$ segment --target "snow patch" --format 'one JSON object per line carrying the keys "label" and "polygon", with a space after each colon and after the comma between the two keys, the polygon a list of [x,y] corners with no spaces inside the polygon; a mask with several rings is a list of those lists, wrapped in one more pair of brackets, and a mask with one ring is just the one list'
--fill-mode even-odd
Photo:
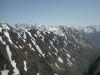
{"label": "snow patch", "polygon": [[19,48],[22,49],[22,46],[19,45]]}
{"label": "snow patch", "polygon": [[67,42],[64,41],[65,45],[66,46],[67,46]]}
{"label": "snow patch", "polygon": [[76,59],[72,58],[73,61],[76,61],[74,60]]}
{"label": "snow patch", "polygon": [[2,70],[1,73],[1,75],[8,75],[9,71],[10,70]]}
{"label": "snow patch", "polygon": [[4,33],[6,37],[7,37],[9,42],[13,44],[13,43],[10,38],[9,34],[6,30]]}
{"label": "snow patch", "polygon": [[46,32],[43,32],[44,35],[46,35]]}
{"label": "snow patch", "polygon": [[27,71],[26,62],[25,60],[24,63],[24,70]]}
{"label": "snow patch", "polygon": [[2,33],[2,28],[0,28],[0,32]]}
{"label": "snow patch", "polygon": [[52,32],[57,35],[60,36],[64,36],[66,34],[64,34],[62,29],[54,27],[53,28],[49,28],[48,32],[49,31]]}
{"label": "snow patch", "polygon": [[32,43],[33,43],[40,54],[45,58],[45,54],[43,54],[41,49],[40,48],[35,42],[35,40],[34,42],[31,38]]}
{"label": "snow patch", "polygon": [[32,45],[30,43],[28,44],[31,50],[35,51],[32,47]]}
{"label": "snow patch", "polygon": [[3,30],[4,29],[10,30],[10,28],[5,24],[7,23],[2,23]]}
{"label": "snow patch", "polygon": [[35,37],[39,37],[35,34],[34,35]]}
{"label": "snow patch", "polygon": [[36,40],[32,37],[31,33],[26,30],[26,31],[33,40]]}
{"label": "snow patch", "polygon": [[57,57],[57,53],[53,53],[56,55]]}
{"label": "snow patch", "polygon": [[3,41],[1,36],[0,35],[0,40],[5,46],[6,42]]}
{"label": "snow patch", "polygon": [[48,32],[49,31],[57,31],[59,28],[52,27],[54,28],[49,28]]}
{"label": "snow patch", "polygon": [[52,56],[50,52],[48,52],[50,56]]}
{"label": "snow patch", "polygon": [[59,57],[58,58],[58,62],[59,60],[62,64],[63,62],[63,60]]}
{"label": "snow patch", "polygon": [[18,43],[17,40],[16,43]]}
{"label": "snow patch", "polygon": [[60,68],[56,62],[55,65],[56,66],[60,69]]}
{"label": "snow patch", "polygon": [[14,46],[17,48],[18,48],[15,44]]}
{"label": "snow patch", "polygon": [[49,45],[48,47],[51,49],[51,47]]}
{"label": "snow patch", "polygon": [[67,42],[67,38],[65,34],[65,38]]}
{"label": "snow patch", "polygon": [[93,32],[94,30],[90,28],[84,28],[84,30],[83,28],[84,32],[89,33]]}
{"label": "snow patch", "polygon": [[71,58],[70,54],[67,54],[68,57]]}
{"label": "snow patch", "polygon": [[12,55],[11,51],[10,50],[9,45],[7,45],[6,48],[9,59],[11,61],[11,65],[14,67],[13,72],[14,72],[13,75],[20,75],[19,72],[19,71],[16,66],[15,60],[13,60],[11,59]]}
{"label": "snow patch", "polygon": [[60,47],[61,52],[63,52],[63,51]]}
{"label": "snow patch", "polygon": [[72,66],[72,64],[70,60],[68,58],[67,60],[69,65]]}
{"label": "snow patch", "polygon": [[57,48],[54,47],[53,42],[52,43],[49,39],[50,43],[54,49],[58,52]]}
{"label": "snow patch", "polygon": [[27,55],[27,52],[24,53]]}
{"label": "snow patch", "polygon": [[41,40],[45,43],[44,40],[44,36],[42,35],[41,34],[38,30],[37,32],[38,36],[42,38]]}
{"label": "snow patch", "polygon": [[36,74],[39,75],[39,73]]}
{"label": "snow patch", "polygon": [[27,37],[25,31],[23,37],[25,40]]}
{"label": "snow patch", "polygon": [[6,70],[6,65],[8,64],[4,65],[4,70],[1,71],[1,74],[4,75],[8,75],[9,71],[10,70]]}

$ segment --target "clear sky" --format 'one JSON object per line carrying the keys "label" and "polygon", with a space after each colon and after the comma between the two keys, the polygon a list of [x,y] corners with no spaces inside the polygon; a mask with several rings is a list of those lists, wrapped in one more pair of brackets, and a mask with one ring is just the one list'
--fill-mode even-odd
{"label": "clear sky", "polygon": [[9,24],[24,23],[32,24],[37,23],[42,24],[59,25],[100,25],[100,0],[0,0],[0,22],[5,22]]}

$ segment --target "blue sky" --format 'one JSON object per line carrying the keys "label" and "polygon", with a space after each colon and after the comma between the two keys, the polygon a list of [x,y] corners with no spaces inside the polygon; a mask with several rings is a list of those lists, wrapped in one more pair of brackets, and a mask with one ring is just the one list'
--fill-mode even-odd
{"label": "blue sky", "polygon": [[24,23],[32,24],[37,23],[42,24],[59,25],[100,25],[100,0],[0,0],[0,22],[5,22],[9,24]]}

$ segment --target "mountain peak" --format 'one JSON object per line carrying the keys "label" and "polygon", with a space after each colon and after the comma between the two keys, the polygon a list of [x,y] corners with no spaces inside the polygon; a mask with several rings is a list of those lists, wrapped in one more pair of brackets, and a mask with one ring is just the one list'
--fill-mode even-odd
{"label": "mountain peak", "polygon": [[0,23],[0,27],[3,29],[11,30],[10,29],[10,28],[8,24],[6,23]]}

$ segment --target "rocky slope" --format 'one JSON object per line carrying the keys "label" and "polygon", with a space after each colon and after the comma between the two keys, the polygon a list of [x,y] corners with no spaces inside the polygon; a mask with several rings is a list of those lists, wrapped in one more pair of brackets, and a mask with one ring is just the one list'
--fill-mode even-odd
{"label": "rocky slope", "polygon": [[88,70],[91,65],[95,60],[96,57],[98,56],[96,51],[92,44],[89,43],[77,30],[63,26],[54,27],[52,26],[45,26],[33,25],[29,27],[25,26],[22,25],[22,27],[17,25],[18,26],[13,27],[5,23],[0,23],[0,73],[1,73],[0,75],[86,75]]}
{"label": "rocky slope", "polygon": [[100,48],[100,25],[92,25],[94,26],[89,26],[83,27],[80,31],[84,36],[96,45],[99,50]]}

